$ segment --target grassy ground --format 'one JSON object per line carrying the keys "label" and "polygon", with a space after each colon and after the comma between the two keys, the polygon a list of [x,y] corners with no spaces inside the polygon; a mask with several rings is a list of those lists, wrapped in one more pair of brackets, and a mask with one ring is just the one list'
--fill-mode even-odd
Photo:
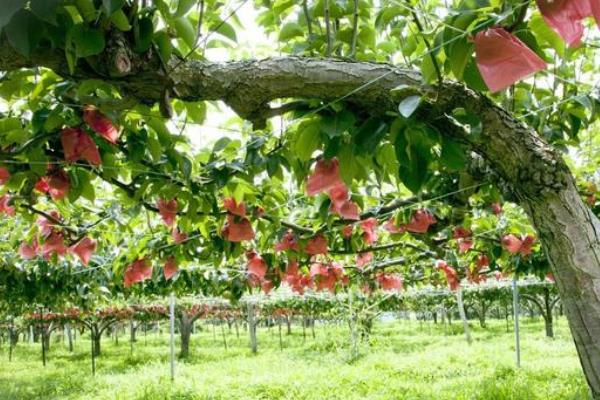
{"label": "grassy ground", "polygon": [[168,334],[148,335],[145,345],[143,334],[139,336],[132,355],[125,335],[116,346],[111,338],[103,338],[103,354],[97,361],[97,376],[92,378],[89,354],[90,343],[85,338],[76,342],[75,351],[70,354],[63,343],[52,343],[47,367],[41,365],[39,344],[19,344],[15,350],[13,361],[9,363],[6,345],[0,351],[0,399],[269,399],[482,399],[489,400],[512,399],[540,399],[549,400],[588,399],[587,389],[565,321],[559,320],[555,340],[544,338],[542,322],[524,319],[522,326],[522,368],[515,369],[513,335],[507,332],[503,321],[493,321],[486,331],[473,326],[474,344],[467,346],[457,323],[453,324],[454,334],[445,336],[442,327],[412,322],[380,322],[375,326],[371,345],[360,345],[360,358],[349,361],[348,331],[342,326],[316,326],[316,340],[309,334],[304,344],[301,329],[295,325],[291,336],[283,335],[284,351],[280,350],[277,328],[258,330],[259,352],[255,357],[250,353],[246,336],[236,339],[235,333],[226,334],[229,349],[225,350],[218,328],[215,342],[211,328],[206,328],[192,337],[190,360],[177,363],[175,383],[169,381]]}

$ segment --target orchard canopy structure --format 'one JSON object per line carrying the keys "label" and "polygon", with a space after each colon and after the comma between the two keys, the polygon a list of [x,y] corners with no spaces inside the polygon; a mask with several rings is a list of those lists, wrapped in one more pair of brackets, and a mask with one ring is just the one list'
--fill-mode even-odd
{"label": "orchard canopy structure", "polygon": [[[476,0],[452,1],[368,0],[262,1],[165,0],[3,0],[0,15],[0,198],[3,299],[11,307],[53,302],[78,273],[77,292],[62,293],[76,301],[147,292],[192,291],[236,300],[247,290],[269,291],[283,284],[302,294],[305,290],[399,290],[406,285],[441,284],[459,291],[462,278],[477,283],[491,274],[531,273],[555,277],[585,375],[594,398],[600,400],[600,253],[594,123],[599,105],[597,89],[600,4],[597,0]],[[262,58],[235,43],[248,39],[249,25],[272,43],[260,43]],[[42,285],[33,293],[18,276],[25,274]]]}

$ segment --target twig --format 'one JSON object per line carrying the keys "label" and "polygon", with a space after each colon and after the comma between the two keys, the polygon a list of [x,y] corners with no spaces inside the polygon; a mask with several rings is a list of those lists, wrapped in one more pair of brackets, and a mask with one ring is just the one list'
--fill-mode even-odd
{"label": "twig", "polygon": [[354,4],[353,25],[353,29],[351,45],[350,58],[354,58],[355,57],[356,49],[358,34],[358,21],[359,15],[358,10],[358,0],[354,0]]}
{"label": "twig", "polygon": [[67,225],[46,212],[39,210],[32,206],[28,204],[21,204],[20,207],[26,209],[35,214],[42,216],[50,222],[57,226],[59,226],[63,228],[67,231],[73,234],[77,234],[78,232],[77,230]]}
{"label": "twig", "polygon": [[195,45],[197,45],[202,35],[201,30],[203,21],[204,13],[204,0],[201,0],[199,4],[199,17],[197,29]]}
{"label": "twig", "polygon": [[330,23],[330,15],[329,0],[325,0],[324,3],[324,15],[326,28],[327,44],[326,56],[329,57],[331,56],[332,48],[331,28]]}
{"label": "twig", "polygon": [[187,61],[190,56],[202,45],[207,42],[207,41],[213,33],[219,30],[226,22],[230,18],[249,0],[243,0],[231,13],[218,24],[217,24],[213,30],[208,33],[204,39],[196,44],[169,72],[173,72],[176,70]]}
{"label": "twig", "polygon": [[312,22],[307,4],[307,0],[303,0],[302,5],[303,11],[305,16],[309,38],[309,43],[312,42],[313,35],[312,26]]}
{"label": "twig", "polygon": [[407,247],[415,250],[420,252],[425,255],[432,256],[436,254],[428,250],[420,247],[416,245],[403,241],[401,242],[395,242],[383,245],[376,246],[372,246],[357,250],[330,250],[329,253],[334,254],[361,254],[371,252],[375,252],[380,251],[387,250],[398,247]]}
{"label": "twig", "polygon": [[425,44],[437,75],[438,80],[438,84],[441,86],[443,82],[443,78],[441,72],[438,62],[432,50],[429,40],[425,37],[424,33],[424,29],[420,21],[416,12],[411,7],[411,13],[415,23],[418,29]]}
{"label": "twig", "polygon": [[150,216],[148,210],[149,209],[145,209],[145,210],[147,225],[149,229],[153,236],[155,233],[155,232],[151,224]]}
{"label": "twig", "polygon": [[511,32],[515,30],[524,20],[526,16],[527,12],[530,2],[530,0],[525,1],[527,2],[521,4],[519,11],[519,13],[516,18],[514,22],[507,29],[506,27],[507,31]]}

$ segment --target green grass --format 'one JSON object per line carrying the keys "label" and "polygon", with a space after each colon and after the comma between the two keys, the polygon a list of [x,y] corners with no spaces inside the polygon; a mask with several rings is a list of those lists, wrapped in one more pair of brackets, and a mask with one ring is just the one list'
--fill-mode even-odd
{"label": "green grass", "polygon": [[6,345],[0,351],[0,399],[228,399],[475,399],[496,400],[505,399],[550,400],[589,399],[586,385],[565,320],[559,320],[555,340],[544,338],[542,322],[523,318],[522,323],[522,368],[516,370],[514,359],[514,336],[507,332],[503,321],[492,321],[489,329],[483,330],[472,324],[474,343],[470,346],[466,344],[458,323],[453,323],[452,334],[445,336],[443,327],[406,321],[389,323],[380,322],[375,325],[370,346],[360,344],[360,358],[350,361],[348,330],[343,326],[316,326],[316,340],[308,332],[304,344],[301,328],[294,325],[291,337],[283,334],[284,350],[280,350],[277,329],[258,329],[259,354],[251,355],[246,336],[241,330],[239,341],[233,332],[227,334],[229,349],[225,350],[218,328],[216,342],[210,327],[192,336],[191,355],[188,361],[177,363],[175,383],[169,381],[168,334],[148,335],[145,345],[143,334],[139,335],[132,356],[126,336],[122,336],[118,346],[109,338],[103,338],[103,354],[97,361],[98,374],[92,378],[89,354],[90,342],[84,338],[76,342],[74,353],[69,353],[62,342],[52,343],[47,367],[41,366],[40,345],[19,343],[14,352],[13,361],[9,363]]}

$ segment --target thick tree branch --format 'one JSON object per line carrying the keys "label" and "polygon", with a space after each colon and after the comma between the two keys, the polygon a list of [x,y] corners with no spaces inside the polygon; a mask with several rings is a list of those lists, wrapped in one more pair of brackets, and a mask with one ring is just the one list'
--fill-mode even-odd
{"label": "thick tree branch", "polygon": [[292,57],[271,58],[257,61],[244,61],[221,63],[190,61],[182,62],[176,58],[169,61],[168,66],[173,69],[167,78],[161,67],[158,58],[138,62],[134,59],[130,74],[119,78],[100,76],[86,67],[84,60],[80,60],[74,75],[70,74],[63,52],[57,50],[39,49],[28,59],[18,54],[4,38],[0,38],[0,70],[9,71],[23,68],[46,67],[67,78],[78,79],[97,78],[118,85],[127,96],[134,98],[143,103],[155,103],[160,101],[165,87],[173,85],[172,97],[188,101],[221,100],[230,106],[242,117],[247,118],[262,111],[271,100],[289,98],[307,98],[331,101],[347,95],[344,100],[358,106],[382,113],[396,108],[388,92],[399,85],[422,86],[419,72],[399,68],[386,64]]}
{"label": "thick tree branch", "polygon": [[518,185],[522,190],[517,195],[520,201],[529,196],[537,197],[544,190],[556,191],[566,187],[569,173],[557,152],[534,132],[484,96],[472,91],[457,83],[443,82],[441,86],[432,90],[423,84],[419,73],[386,64],[292,57],[272,58],[263,60],[216,63],[173,59],[168,62],[170,67],[177,65],[168,77],[164,76],[158,59],[132,60],[132,70],[128,75],[118,78],[100,76],[86,68],[85,61],[80,61],[74,76],[70,76],[63,52],[44,49],[37,50],[29,60],[17,54],[4,39],[0,39],[0,70],[12,70],[25,67],[47,67],[68,78],[99,78],[119,86],[124,94],[145,103],[159,102],[165,87],[174,86],[173,96],[187,101],[222,100],[242,117],[250,119],[265,112],[269,102],[279,99],[319,99],[325,102],[343,101],[372,114],[396,112],[399,99],[391,94],[391,90],[403,85],[432,94],[431,105],[422,107],[421,115],[433,123],[442,122],[447,126],[454,123],[452,116],[455,110],[463,110],[480,118],[482,130],[481,135],[470,134],[461,128],[447,134],[459,135],[458,139],[478,154],[511,186]]}

